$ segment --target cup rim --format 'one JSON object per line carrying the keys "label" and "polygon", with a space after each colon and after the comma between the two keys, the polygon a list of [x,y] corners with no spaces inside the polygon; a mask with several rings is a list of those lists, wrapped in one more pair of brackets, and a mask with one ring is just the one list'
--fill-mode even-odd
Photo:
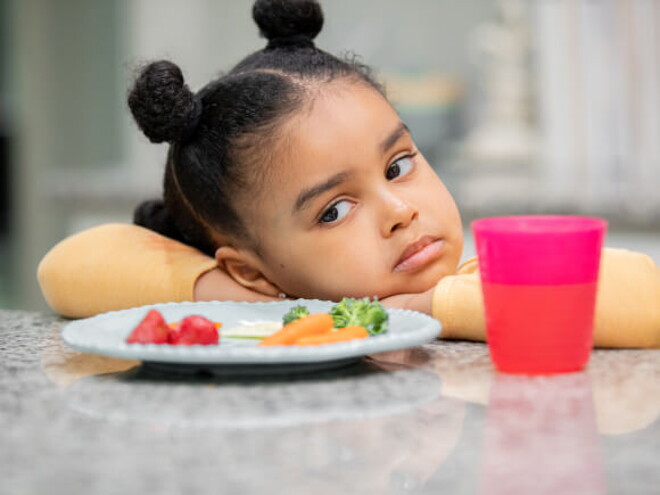
{"label": "cup rim", "polygon": [[541,232],[578,232],[604,230],[607,226],[607,221],[602,218],[593,216],[571,215],[564,215],[555,214],[551,215],[513,215],[484,217],[471,221],[473,231],[486,232],[530,233]]}

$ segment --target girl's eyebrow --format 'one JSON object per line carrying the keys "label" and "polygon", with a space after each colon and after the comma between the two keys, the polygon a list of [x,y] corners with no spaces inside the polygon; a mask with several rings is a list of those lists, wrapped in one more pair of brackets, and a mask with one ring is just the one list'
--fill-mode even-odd
{"label": "girl's eyebrow", "polygon": [[[301,191],[296,200],[293,209],[295,213],[306,207],[314,198],[344,182],[349,178],[351,172],[339,172],[321,183]],[[380,149],[382,153],[386,153],[404,134],[410,134],[408,126],[402,122],[399,123],[392,133],[385,138],[380,144]]]}
{"label": "girl's eyebrow", "polygon": [[383,140],[380,146],[382,153],[386,152],[400,139],[402,135],[406,134],[410,134],[410,130],[406,124],[400,121],[399,124],[393,132]]}
{"label": "girl's eyebrow", "polygon": [[344,182],[349,179],[351,172],[341,172],[332,176],[323,182],[321,183],[301,191],[296,200],[294,206],[294,213],[306,207],[312,199]]}

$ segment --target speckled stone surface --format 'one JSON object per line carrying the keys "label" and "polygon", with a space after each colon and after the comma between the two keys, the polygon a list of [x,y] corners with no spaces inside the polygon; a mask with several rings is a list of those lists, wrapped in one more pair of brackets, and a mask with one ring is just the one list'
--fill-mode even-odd
{"label": "speckled stone surface", "polygon": [[251,378],[192,377],[156,374],[136,363],[74,352],[63,345],[59,334],[65,319],[35,313],[0,310],[0,494],[120,494],[143,493],[174,494],[460,494],[659,494],[660,482],[660,350],[595,350],[587,372],[536,378],[494,374],[485,344],[446,341],[372,357],[345,368],[316,374]]}

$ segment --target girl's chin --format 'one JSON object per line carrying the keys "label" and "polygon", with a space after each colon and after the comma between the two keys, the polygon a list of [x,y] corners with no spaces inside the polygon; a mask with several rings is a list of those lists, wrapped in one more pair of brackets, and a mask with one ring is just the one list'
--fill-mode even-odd
{"label": "girl's chin", "polygon": [[441,272],[423,274],[425,276],[420,276],[406,284],[401,284],[397,287],[397,291],[389,295],[422,293],[432,289],[437,285],[439,281],[447,275],[446,271],[442,270]]}
{"label": "girl's chin", "polygon": [[377,298],[381,300],[391,296],[406,294],[422,293],[434,287],[437,283],[421,284],[414,284],[398,286],[389,290],[369,290],[349,291],[340,295],[334,295],[330,297],[316,297],[319,299],[323,299],[335,301],[340,301],[343,297],[360,298],[368,297],[369,299]]}
{"label": "girl's chin", "polygon": [[435,287],[441,278],[448,275],[446,267],[439,267],[435,270],[430,270],[425,273],[421,273],[403,280],[399,279],[389,284],[385,283],[377,287],[352,287],[344,291],[334,292],[336,291],[320,293],[312,292],[302,295],[289,297],[300,297],[308,299],[316,299],[338,301],[344,297],[361,298],[366,297],[382,299],[391,296],[404,294],[423,293]]}

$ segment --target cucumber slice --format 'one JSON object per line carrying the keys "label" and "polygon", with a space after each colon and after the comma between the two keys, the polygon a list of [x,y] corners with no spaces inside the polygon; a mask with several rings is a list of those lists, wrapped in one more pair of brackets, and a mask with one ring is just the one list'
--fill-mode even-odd
{"label": "cucumber slice", "polygon": [[228,338],[258,339],[262,339],[269,336],[283,328],[281,322],[245,322],[244,324],[227,330],[221,330],[221,337]]}

